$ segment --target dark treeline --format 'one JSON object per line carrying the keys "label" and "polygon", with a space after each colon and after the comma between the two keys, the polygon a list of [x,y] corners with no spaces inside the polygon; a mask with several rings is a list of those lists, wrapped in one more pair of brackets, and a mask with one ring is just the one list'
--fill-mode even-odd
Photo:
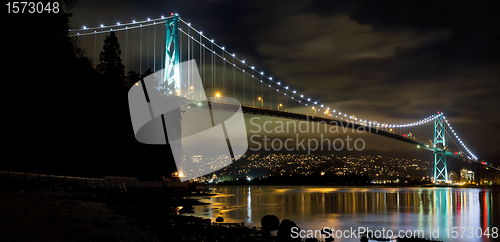
{"label": "dark treeline", "polygon": [[[141,144],[135,140],[128,109],[128,91],[131,85],[150,72],[140,73],[131,72],[115,75],[121,68],[110,68],[105,61],[114,57],[101,52],[101,59],[105,62],[100,62],[97,70],[92,67],[91,60],[84,56],[84,51],[76,47],[75,39],[68,36],[68,25],[71,13],[61,13],[55,14],[9,14],[10,23],[1,34],[5,54],[3,86],[4,93],[3,112],[4,148],[5,153],[0,166],[0,170],[5,170],[38,173],[101,177],[105,175],[136,176],[146,179],[160,179],[162,175],[168,175],[176,169],[169,146],[154,146]],[[113,43],[109,43],[111,49],[117,47]]]}

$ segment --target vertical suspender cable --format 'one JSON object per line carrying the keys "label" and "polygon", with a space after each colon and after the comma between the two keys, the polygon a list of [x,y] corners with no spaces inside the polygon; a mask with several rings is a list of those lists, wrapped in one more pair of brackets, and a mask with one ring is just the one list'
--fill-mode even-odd
{"label": "vertical suspender cable", "polygon": [[156,72],[156,56],[155,58],[156,50],[156,30],[157,26],[156,25],[156,21],[154,24],[154,29],[153,46],[153,60],[154,70],[152,71]]}
{"label": "vertical suspender cable", "polygon": [[255,83],[254,74],[254,70],[252,66],[252,76],[251,74],[252,78],[252,100],[253,100],[252,104],[254,105],[252,105],[254,108],[255,104],[254,102],[255,98],[255,94],[254,81]]}
{"label": "vertical suspender cable", "polygon": [[133,36],[132,39],[133,37],[132,42],[133,42],[132,44],[132,48],[133,50],[132,51],[133,55],[132,59],[133,65],[132,63],[132,68],[135,72],[136,68],[135,70],[135,27],[132,31]]}
{"label": "vertical suspender cable", "polygon": [[150,43],[150,38],[149,34],[150,30],[149,32],[150,27],[147,27],[147,36],[148,34],[147,43],[147,68],[150,68],[149,60],[150,58],[149,53],[150,55],[150,47],[149,49]]}
{"label": "vertical suspender cable", "polygon": [[126,27],[126,51],[125,49],[126,53],[125,70],[125,74],[127,74],[128,66],[128,27]]}
{"label": "vertical suspender cable", "polygon": [[96,44],[96,38],[97,34],[94,34],[94,68],[96,68],[97,63],[97,59]]}
{"label": "vertical suspender cable", "polygon": [[[190,28],[188,25],[187,32],[188,30],[188,34],[187,39],[188,39],[187,44],[187,60],[191,60],[191,50],[190,52],[191,44],[190,32]],[[193,92],[192,91],[191,86],[192,86],[191,82],[191,69],[190,62],[188,62],[188,70],[190,70],[187,74],[188,86],[189,93]],[[190,95],[188,96],[192,98],[192,95]]]}
{"label": "vertical suspender cable", "polygon": [[212,92],[215,93],[216,91],[214,85],[215,81],[214,83],[214,69],[215,71],[214,64],[214,58],[215,56],[213,50],[213,41],[211,44],[211,50],[210,48],[211,54],[211,63],[212,71],[211,69],[212,83]]}
{"label": "vertical suspender cable", "polygon": [[141,26],[140,29],[140,61],[139,59],[140,63],[140,69],[139,74],[142,75],[142,24],[139,26]]}
{"label": "vertical suspender cable", "polygon": [[245,63],[242,63],[241,68],[243,71],[242,70],[243,76],[243,105],[245,105]]}
{"label": "vertical suspender cable", "polygon": [[235,63],[234,59],[235,59],[233,55],[233,62],[232,60],[233,68],[233,95],[236,100],[236,81],[235,83],[236,75],[235,70],[235,66],[234,62]]}

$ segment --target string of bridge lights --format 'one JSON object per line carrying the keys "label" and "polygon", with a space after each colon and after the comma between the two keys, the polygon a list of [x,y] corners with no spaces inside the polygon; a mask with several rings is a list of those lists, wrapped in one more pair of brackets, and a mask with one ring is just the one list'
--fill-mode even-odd
{"label": "string of bridge lights", "polygon": [[443,118],[450,129],[455,137],[470,156],[467,158],[471,159],[471,157],[475,160],[479,159],[468,149],[468,148],[459,137],[455,132],[442,112],[441,115],[443,115]]}
{"label": "string of bridge lights", "polygon": [[[212,39],[203,34],[203,31],[195,29],[190,23],[185,21],[181,18],[178,19],[185,24],[191,29],[195,32],[218,48],[224,53],[226,53],[242,64],[243,68],[244,69],[240,68],[234,63],[225,58],[198,41],[198,40],[181,29],[180,30],[190,38],[211,52],[238,69],[245,72],[244,67],[245,66],[255,71],[255,66],[249,64],[243,59],[238,58],[235,53],[232,53],[226,50],[224,46],[218,44]],[[261,77],[267,79],[269,83],[273,83],[277,86],[282,87],[282,89],[276,87],[276,91],[279,92],[285,96],[287,96],[286,91],[282,92],[283,89],[288,90],[292,90],[289,86],[281,84],[281,81],[273,80],[272,76],[266,76],[263,71],[258,72]],[[293,100],[306,106],[313,105],[313,109],[315,109],[314,105],[318,105],[318,101],[311,101],[311,98],[304,98],[303,93],[299,95],[302,100],[298,100],[293,96],[288,95]],[[349,122],[348,119],[351,119],[350,122],[358,124],[358,118],[351,116],[348,118],[346,113],[342,114],[339,110],[338,115],[342,121],[345,117],[345,120]],[[380,123],[364,120],[364,123],[369,125],[376,124],[380,127]],[[249,76],[262,83],[263,83],[263,79],[258,79],[253,75],[246,73]],[[290,93],[297,94],[297,90],[294,90]],[[319,104],[320,108],[324,108],[324,104]],[[272,84],[268,84],[268,88],[272,88]],[[359,124],[362,124],[363,120],[359,119]],[[326,110],[331,111],[330,107],[326,107]],[[336,110],[332,110],[332,113],[336,113]],[[321,109],[316,110],[321,112]]]}
{"label": "string of bridge lights", "polygon": [[[85,35],[130,29],[135,28],[145,27],[157,24],[165,23],[165,20],[174,16],[178,16],[178,14],[171,14],[170,17],[161,16],[160,18],[154,19],[148,18],[147,20],[137,21],[134,20],[128,23],[121,23],[119,22],[114,25],[106,25],[101,24],[100,27],[93,27],[89,28],[84,26],[80,29],[75,29],[69,30],[72,32],[80,30],[94,30],[94,33],[91,32],[82,34],[78,32],[76,35]],[[348,116],[345,112],[342,116],[342,112],[333,110],[332,109],[332,113],[337,113],[341,120],[345,119],[357,124],[363,125],[363,124],[371,126],[372,125],[392,128],[399,127],[406,127],[413,126],[420,123],[424,123],[425,119],[414,123],[396,125],[382,124],[375,121],[371,121],[359,119],[359,123],[357,117],[353,116],[346,117]],[[181,18],[178,19],[185,24],[195,32],[224,52],[233,57],[233,59],[238,61],[249,68],[255,71],[255,67],[247,64],[245,60],[237,58],[235,53],[231,53],[225,49],[225,47],[217,44],[214,40],[209,38],[200,30],[195,29],[192,25]],[[193,40],[234,67],[243,72],[245,72],[244,68],[241,68],[234,63],[212,50],[192,36],[187,33],[180,28],[178,29]],[[306,106],[311,105],[318,105],[315,101],[311,101],[311,98],[304,98],[303,93],[299,96],[304,100],[298,100],[291,96],[290,98]],[[273,80],[272,76],[266,76],[262,70],[260,74],[262,78],[266,78],[269,82],[282,87],[286,90],[290,90],[289,86],[283,86],[280,81]],[[262,83],[262,79],[258,79],[253,75],[246,73],[249,76]],[[104,28],[109,28],[118,27],[120,26],[123,28],[112,30],[114,29],[102,30]],[[287,92],[283,92],[277,87],[276,91],[281,93],[286,96]],[[149,23],[153,20],[153,23],[144,25],[141,23]],[[324,108],[324,104],[320,104],[319,107]],[[331,111],[330,107],[326,107],[327,111]],[[296,94],[297,90],[293,90],[292,93]],[[131,24],[136,26],[128,28]],[[272,88],[271,83],[267,87]],[[98,31],[94,29],[102,29]],[[321,112],[321,109],[317,110]]]}
{"label": "string of bridge lights", "polygon": [[[477,158],[468,148],[458,136],[442,113],[436,115],[432,115],[419,121],[405,124],[389,124],[360,119],[354,116],[349,116],[345,113],[335,110],[331,110],[330,107],[324,107],[324,104],[320,104],[316,101],[311,101],[311,98],[304,98],[304,94],[299,94],[301,100],[289,95],[291,99],[306,106],[312,105],[312,109],[316,109],[315,105],[330,111],[343,121],[345,117],[346,122],[352,122],[360,125],[380,127],[391,128],[403,128],[421,125],[432,121],[436,119],[441,115],[452,132],[455,137],[470,156],[467,158],[477,160]],[[138,21],[132,20],[131,22],[125,23],[118,22],[113,25],[106,25],[102,24],[98,27],[88,27],[84,26],[79,29],[70,29],[69,32],[76,33],[68,36],[79,36],[103,33],[114,31],[119,31],[145,27],[165,23],[167,19],[180,15],[172,13],[171,16],[166,17],[164,16],[154,19],[148,18],[145,20]],[[179,17],[179,20],[185,24],[196,33],[227,54],[242,64],[243,68],[241,68],[226,58],[220,55],[198,40],[184,31],[180,27],[179,30],[187,36],[223,60],[252,78],[263,83],[263,80],[255,77],[256,76],[245,71],[245,65],[253,71],[255,70],[255,66],[247,64],[245,60],[237,58],[235,53],[231,53],[225,49],[225,47],[216,43],[213,39],[209,38],[200,30],[195,29],[190,23],[185,21]],[[287,97],[286,91],[282,92],[281,90],[293,90],[288,86],[282,85],[280,81],[275,80],[270,76],[265,75],[263,71],[257,71],[263,79],[267,79],[269,83],[273,83],[277,86],[276,91]],[[268,87],[274,89],[271,84],[267,84]],[[296,90],[291,91],[292,94],[297,94]],[[317,111],[321,111],[321,109],[317,109]],[[83,33],[78,32],[83,30]]]}
{"label": "string of bridge lights", "polygon": [[[87,35],[115,31],[127,30],[135,28],[139,28],[144,27],[165,23],[165,20],[173,17],[173,15],[168,17],[162,16],[159,18],[153,19],[149,18],[140,21],[132,20],[132,22],[126,23],[117,22],[116,24],[112,25],[106,25],[102,24],[98,27],[88,27],[84,26],[79,29],[70,29],[69,32],[75,32],[77,33],[69,36]],[[93,30],[95,32],[85,32]],[[82,33],[77,31],[85,31]],[[175,16],[179,16],[176,13]],[[108,30],[102,30],[106,28]],[[100,29],[102,31],[96,31]],[[113,31],[113,28],[117,28],[115,29]],[[132,26],[134,27],[127,27]]]}

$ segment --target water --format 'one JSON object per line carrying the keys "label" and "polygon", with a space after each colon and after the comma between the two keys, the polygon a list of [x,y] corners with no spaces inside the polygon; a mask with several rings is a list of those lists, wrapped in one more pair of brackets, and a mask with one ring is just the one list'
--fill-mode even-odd
{"label": "water", "polygon": [[194,216],[214,219],[221,215],[225,222],[237,222],[260,227],[261,217],[272,213],[281,219],[289,219],[295,222],[304,231],[302,235],[307,236],[307,230],[320,230],[325,227],[330,228],[336,241],[359,241],[358,234],[363,230],[371,230],[375,236],[384,235],[397,237],[399,233],[419,234],[426,238],[444,241],[500,241],[498,230],[500,226],[500,189],[492,189],[423,188],[419,187],[404,188],[299,186],[227,186],[223,187],[211,187],[211,190],[220,194],[213,197],[205,197],[200,200],[211,204],[194,206]]}

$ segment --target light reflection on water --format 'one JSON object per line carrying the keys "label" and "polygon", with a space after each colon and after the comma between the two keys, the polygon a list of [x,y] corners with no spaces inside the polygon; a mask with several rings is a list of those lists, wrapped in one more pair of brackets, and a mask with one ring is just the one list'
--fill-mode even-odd
{"label": "light reflection on water", "polygon": [[[500,227],[500,190],[494,189],[420,188],[368,188],[304,186],[227,186],[225,187],[211,187],[212,191],[220,193],[220,195],[202,198],[202,202],[207,202],[211,205],[202,205],[194,207],[195,216],[211,218],[214,222],[216,217],[222,216],[226,222],[243,222],[247,225],[260,226],[260,221],[263,216],[273,214],[282,219],[289,219],[293,221],[302,229],[318,230],[324,227],[334,228],[336,230],[350,230],[362,227],[374,230],[392,230],[396,236],[399,230],[423,230],[426,238],[430,237],[431,231],[436,231],[439,227],[439,238],[434,239],[445,241],[500,241],[500,238],[495,239],[484,236],[477,238],[480,232],[493,227]],[[457,228],[459,238],[451,239],[453,226]],[[359,239],[347,239],[336,238],[336,241],[359,241]],[[471,230],[474,230],[474,238],[469,238]]]}

